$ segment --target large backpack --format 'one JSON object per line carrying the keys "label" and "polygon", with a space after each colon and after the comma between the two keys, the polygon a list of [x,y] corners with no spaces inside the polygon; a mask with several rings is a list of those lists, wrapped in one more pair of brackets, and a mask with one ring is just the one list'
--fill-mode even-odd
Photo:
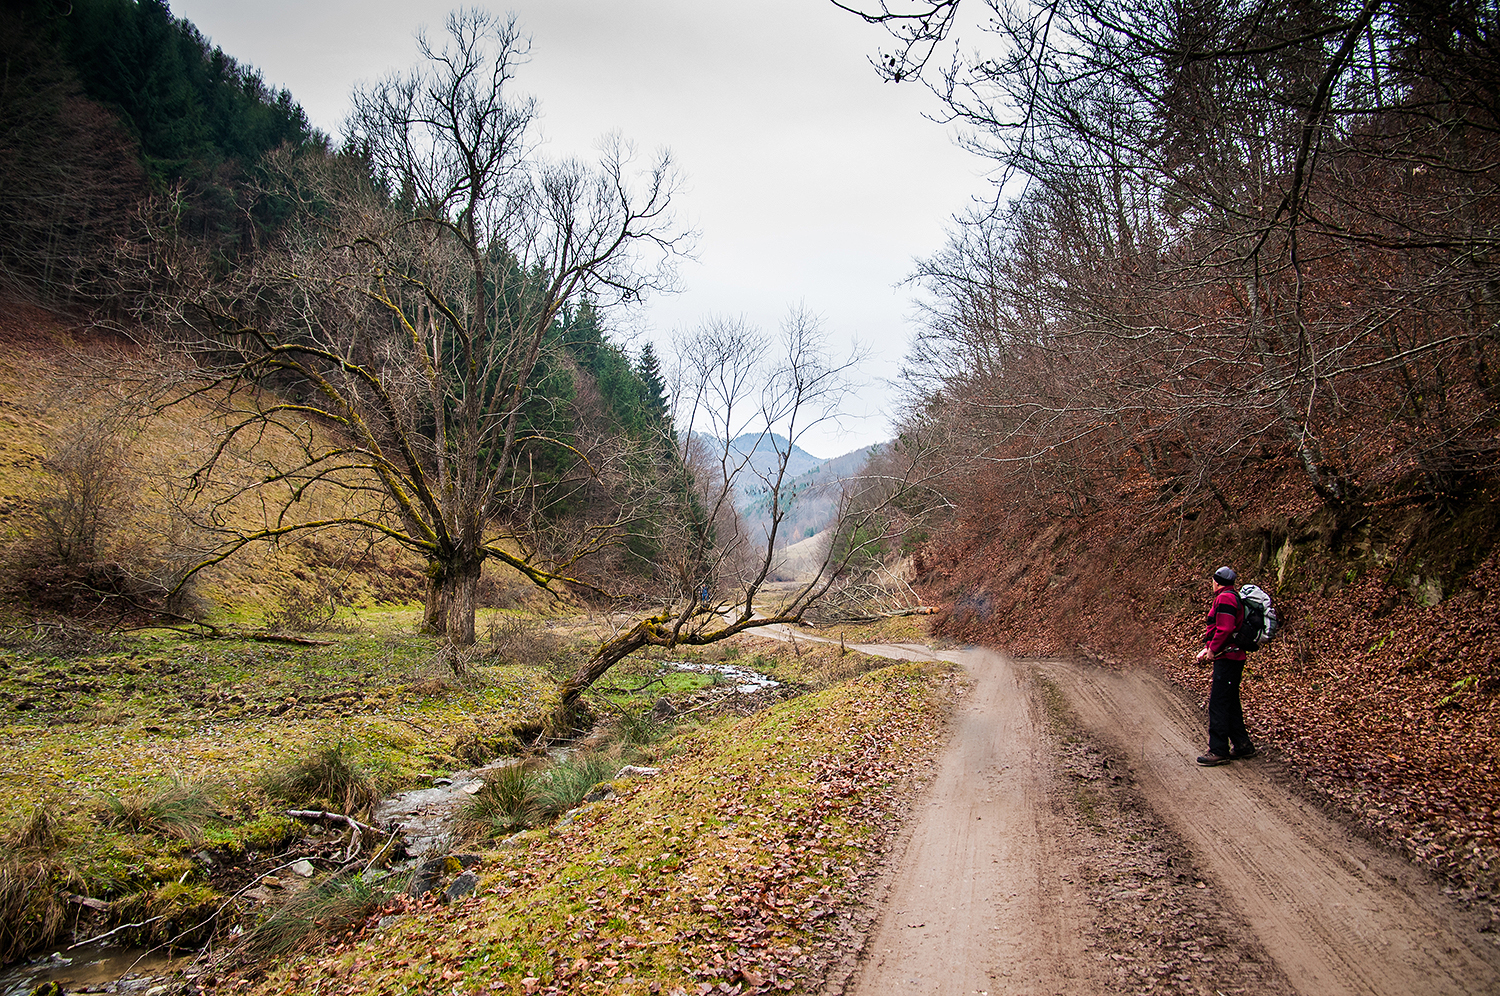
{"label": "large backpack", "polygon": [[1248,652],[1257,651],[1273,638],[1279,626],[1279,621],[1269,595],[1261,588],[1252,584],[1246,584],[1239,589],[1238,597],[1244,612],[1243,620],[1232,638],[1232,645]]}

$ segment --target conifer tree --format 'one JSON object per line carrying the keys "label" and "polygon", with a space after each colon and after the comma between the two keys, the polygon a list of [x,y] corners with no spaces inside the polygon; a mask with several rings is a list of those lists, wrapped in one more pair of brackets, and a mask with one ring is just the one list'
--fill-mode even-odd
{"label": "conifer tree", "polygon": [[647,411],[663,422],[668,421],[669,411],[666,384],[661,372],[659,360],[651,343],[647,342],[642,350],[636,371],[644,387],[644,401]]}

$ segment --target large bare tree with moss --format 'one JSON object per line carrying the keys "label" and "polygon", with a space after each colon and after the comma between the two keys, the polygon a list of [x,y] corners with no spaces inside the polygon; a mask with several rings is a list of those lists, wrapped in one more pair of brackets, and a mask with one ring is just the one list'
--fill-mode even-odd
{"label": "large bare tree with moss", "polygon": [[[343,523],[376,530],[426,559],[428,583],[424,628],[461,645],[473,642],[476,588],[485,561],[496,561],[546,588],[566,579],[583,559],[617,541],[647,505],[615,440],[548,436],[547,407],[558,401],[538,384],[565,308],[586,300],[602,305],[635,301],[673,283],[673,262],[687,238],[669,213],[678,178],[665,151],[638,168],[631,148],[617,137],[605,140],[597,164],[544,160],[534,150],[535,102],[512,93],[514,72],[528,48],[514,21],[471,10],[451,15],[441,44],[419,35],[422,64],[358,92],[343,154],[272,157],[269,196],[293,212],[276,245],[181,299],[178,315],[202,382],[227,395],[229,430],[198,472],[200,482],[222,472],[233,454],[273,431],[284,445],[255,449],[260,472],[248,481],[268,512],[264,528],[230,530],[207,565],[250,543]],[[540,527],[570,482],[616,494],[568,524],[565,544]],[[342,488],[340,512],[310,521],[292,517],[308,488]],[[533,470],[542,445],[560,465],[542,489]]]}

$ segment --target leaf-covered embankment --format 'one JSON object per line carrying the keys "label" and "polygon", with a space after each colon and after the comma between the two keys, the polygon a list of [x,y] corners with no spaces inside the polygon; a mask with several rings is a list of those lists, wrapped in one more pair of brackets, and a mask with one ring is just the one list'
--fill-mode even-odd
{"label": "leaf-covered embankment", "polygon": [[1345,523],[1323,506],[1294,467],[1274,461],[1224,481],[1216,492],[1179,495],[1137,468],[1096,489],[1085,515],[1054,516],[1020,502],[995,502],[930,542],[917,560],[927,601],[947,602],[935,632],[1025,655],[1078,655],[1120,666],[1158,666],[1184,687],[1206,699],[1210,673],[1192,660],[1201,644],[1210,573],[1223,562],[1274,594],[1283,628],[1275,643],[1250,658],[1243,695],[1252,733],[1325,794],[1419,861],[1482,893],[1500,890],[1500,828],[1494,801],[1500,797],[1500,594],[1492,581],[1500,567],[1494,539],[1500,526],[1492,493],[1476,493],[1466,506],[1446,510],[1404,502],[1393,486],[1386,496],[1370,491],[1362,514]]}
{"label": "leaf-covered embankment", "polygon": [[[267,993],[395,993],[461,979],[462,991],[668,993],[724,983],[729,991],[817,991],[846,931],[828,929],[848,915],[897,824],[897,815],[941,742],[946,712],[961,676],[945,665],[907,663],[886,667],[738,720],[723,717],[674,743],[658,779],[616,782],[618,797],[586,806],[560,825],[518,836],[483,859],[480,891],[459,905],[420,910],[346,941],[334,950],[279,964],[255,990]],[[220,989],[238,988],[235,978],[221,978]]]}

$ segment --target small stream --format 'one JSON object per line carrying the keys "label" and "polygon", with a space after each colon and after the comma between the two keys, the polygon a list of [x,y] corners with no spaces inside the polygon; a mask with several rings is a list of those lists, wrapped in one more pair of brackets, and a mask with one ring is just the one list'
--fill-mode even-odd
{"label": "small stream", "polygon": [[446,847],[452,835],[453,824],[458,808],[484,786],[486,775],[517,763],[517,758],[504,758],[481,767],[455,772],[451,776],[437,779],[432,787],[410,790],[382,800],[373,809],[372,823],[383,828],[393,822],[402,827],[407,852],[411,857],[420,858]]}
{"label": "small stream", "polygon": [[[162,984],[163,978],[186,965],[192,956],[171,957],[144,949],[88,945],[11,966],[0,972],[0,996],[27,996],[41,983],[55,981],[66,991],[144,995]],[[481,767],[455,772],[448,777],[435,779],[433,787],[410,790],[385,799],[376,806],[371,822],[382,827],[393,821],[403,826],[408,854],[418,859],[446,848],[457,808],[483,786],[486,776],[517,761],[507,757]],[[665,665],[675,671],[707,674],[734,686],[734,693],[749,695],[780,686],[780,682],[748,668],[726,663],[706,664],[672,660]]]}
{"label": "small stream", "polygon": [[668,661],[665,665],[678,671],[719,675],[736,684],[736,692],[743,694],[753,694],[765,689],[780,687],[780,683],[768,676],[740,666],[728,664],[701,664],[684,661]]}
{"label": "small stream", "polygon": [[111,947],[100,945],[62,951],[27,962],[17,963],[0,972],[0,996],[25,996],[47,981],[57,982],[66,992],[104,992],[126,994],[144,994],[162,983],[162,978],[180,969],[191,960],[192,955],[171,957],[158,951],[136,948]]}

